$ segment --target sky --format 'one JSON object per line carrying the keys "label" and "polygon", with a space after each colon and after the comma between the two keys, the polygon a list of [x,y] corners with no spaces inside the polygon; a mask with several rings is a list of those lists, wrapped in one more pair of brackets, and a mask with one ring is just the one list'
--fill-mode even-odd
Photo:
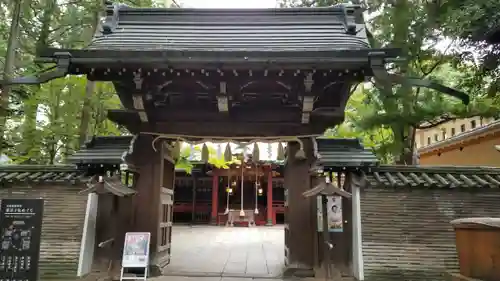
{"label": "sky", "polygon": [[196,8],[274,8],[278,5],[276,0],[177,0],[177,2],[185,7]]}

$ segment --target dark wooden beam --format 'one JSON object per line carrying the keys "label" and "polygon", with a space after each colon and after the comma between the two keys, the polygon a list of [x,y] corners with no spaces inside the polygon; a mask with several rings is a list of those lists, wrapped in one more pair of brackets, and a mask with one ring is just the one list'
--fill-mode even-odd
{"label": "dark wooden beam", "polygon": [[358,81],[363,81],[365,75],[370,74],[370,68],[362,68],[355,70],[344,69],[336,70],[315,70],[307,69],[279,70],[272,71],[264,70],[217,70],[191,69],[158,69],[147,66],[144,68],[134,67],[124,68],[113,67],[84,69],[83,71],[87,71],[89,80],[118,81],[122,81],[126,83],[132,83],[135,75],[139,72],[144,79],[144,85],[152,85],[151,89],[181,85],[184,89],[186,86],[209,90],[214,90],[219,91],[220,82],[227,82],[228,92],[241,88],[252,86],[252,83],[256,83],[266,89],[270,85],[279,86],[283,90],[298,87],[300,91],[304,91],[304,85],[303,81],[309,76],[314,82],[313,92],[324,88],[332,82],[345,83],[352,83]]}
{"label": "dark wooden beam", "polygon": [[182,109],[172,109],[168,107],[164,109],[158,109],[148,113],[152,120],[161,122],[166,121],[170,122],[185,121],[214,122],[229,122],[233,123],[240,122],[249,122],[253,123],[258,122],[272,123],[291,122],[300,122],[300,109],[296,108],[275,108],[274,110],[269,108],[265,109],[249,108],[240,107],[228,113],[223,113],[216,111],[189,110],[188,108]]}
{"label": "dark wooden beam", "polygon": [[[74,67],[71,74],[86,74],[76,70],[88,67],[103,67],[133,65],[140,67],[151,66],[158,68],[167,68],[172,66],[179,68],[194,67],[198,68],[245,69],[253,68],[284,69],[332,69],[359,68],[365,65],[369,64],[371,49],[357,50],[335,50],[319,51],[315,50],[298,52],[285,50],[252,52],[244,51],[182,51],[172,50],[152,51],[138,50],[134,51],[106,50],[95,50],[47,49],[39,53],[37,63],[53,63],[57,58],[57,53],[68,52],[71,56],[71,63]],[[383,58],[388,61],[396,59],[402,53],[397,49],[383,49]]]}
{"label": "dark wooden beam", "polygon": [[128,129],[134,132],[146,132],[182,135],[193,135],[202,137],[209,136],[217,136],[230,138],[233,137],[261,137],[284,136],[310,135],[321,134],[330,126],[326,124],[322,124],[312,123],[305,125],[297,123],[266,123],[262,122],[248,123],[216,122],[211,123],[201,122],[158,122],[154,124],[142,124],[139,126],[131,127],[127,126]]}
{"label": "dark wooden beam", "polygon": [[328,116],[326,119],[321,116],[312,116],[310,124],[301,124],[299,116],[295,121],[266,122],[261,119],[257,121],[254,119],[250,121],[240,121],[229,118],[222,121],[212,121],[200,119],[186,121],[178,120],[166,120],[162,121],[154,120],[154,122],[145,123],[141,122],[136,112],[129,110],[110,110],[107,117],[112,121],[125,127],[133,133],[145,132],[169,134],[194,135],[203,137],[210,136],[233,137],[249,137],[254,136],[259,137],[282,136],[310,135],[315,134],[322,134],[326,129],[342,123],[344,119],[344,115],[339,110],[339,116]]}

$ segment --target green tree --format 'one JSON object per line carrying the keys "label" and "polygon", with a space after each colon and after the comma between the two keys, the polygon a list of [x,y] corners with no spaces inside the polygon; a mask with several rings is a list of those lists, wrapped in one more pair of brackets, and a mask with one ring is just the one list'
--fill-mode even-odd
{"label": "green tree", "polygon": [[[120,108],[120,103],[110,83],[91,83],[91,91],[84,77],[65,77],[37,87],[18,86],[13,87],[9,98],[7,126],[3,133],[10,145],[6,152],[15,162],[52,163],[62,161],[66,155],[71,153],[80,146],[81,140],[86,138],[87,134],[112,135],[124,134],[124,131],[106,119],[106,110]],[[41,70],[46,65],[33,65],[32,61],[37,53],[47,47],[80,48],[88,44],[95,32],[103,7],[102,0],[80,1],[31,0],[23,2],[20,19],[19,44],[20,51],[17,56],[15,68],[18,75],[30,74]],[[6,5],[1,7],[6,8],[9,15],[13,14],[11,7]],[[5,46],[0,43],[0,52],[6,54]],[[0,32],[6,29],[0,24]]]}
{"label": "green tree", "polygon": [[486,95],[491,98],[497,98],[500,91],[500,44],[491,44],[484,41],[492,33],[496,32],[497,42],[500,38],[500,2],[493,0],[476,1],[468,0],[449,0],[447,1],[436,1],[433,6],[433,18],[444,36],[455,39],[458,43],[459,48],[454,51],[459,59],[456,62],[458,68],[462,70],[468,70],[469,76],[465,85],[469,91]]}
{"label": "green tree", "polygon": [[[454,42],[449,42],[445,48],[439,47],[445,40],[434,18],[435,5],[419,1],[397,0],[395,1],[368,1],[366,7],[370,19],[368,26],[371,32],[370,40],[373,48],[388,47],[400,49],[406,59],[399,61],[392,66],[392,70],[408,76],[433,79],[448,85],[462,87],[466,78],[453,68],[455,59],[449,52],[449,48]],[[365,88],[365,104],[369,105],[364,111],[360,111],[355,125],[360,131],[369,132],[383,127],[392,131],[391,144],[384,144],[384,150],[390,151],[397,163],[404,164],[413,164],[415,144],[415,131],[420,128],[426,128],[439,125],[443,122],[456,118],[478,115],[489,116],[498,110],[497,103],[479,94],[472,96],[472,103],[467,107],[450,98],[425,89],[414,89],[406,85],[390,88],[386,88],[374,83],[377,87]],[[335,4],[340,1],[293,1],[292,5],[305,6],[327,6]]]}
{"label": "green tree", "polygon": [[[176,162],[176,168],[185,170],[187,173],[191,173],[193,166],[192,160],[189,160],[191,155],[196,152],[201,152],[201,148],[197,146],[192,151],[190,147],[185,147],[181,149],[180,156]],[[209,156],[208,163],[218,168],[223,169],[228,169],[230,164],[235,163],[240,163],[235,157],[230,161],[225,161],[224,156],[218,157],[217,152],[213,147],[208,147],[209,152]]]}
{"label": "green tree", "polygon": [[345,115],[345,121],[341,124],[332,129],[328,129],[325,133],[325,137],[336,138],[356,138],[360,140],[366,148],[371,148],[382,163],[389,163],[393,162],[393,155],[390,148],[393,141],[393,133],[391,129],[386,126],[382,126],[366,130],[362,129],[357,125],[366,111],[371,110],[371,105],[364,102],[368,93],[361,85],[353,94],[350,98],[346,106]]}
{"label": "green tree", "polygon": [[[16,54],[18,43],[18,39],[20,31],[21,8],[22,8],[21,0],[9,2],[1,2],[2,14],[5,15],[11,15],[11,20],[10,27],[6,28],[5,24],[0,24],[0,32],[3,32],[2,37],[8,39],[2,42],[8,42],[5,45],[0,43],[0,48],[3,48],[2,53],[5,53],[5,58],[3,64],[3,68],[2,79],[8,81],[14,75]],[[0,155],[2,152],[2,148],[8,147],[4,137],[7,119],[10,115],[9,112],[11,88],[10,86],[0,87]]]}

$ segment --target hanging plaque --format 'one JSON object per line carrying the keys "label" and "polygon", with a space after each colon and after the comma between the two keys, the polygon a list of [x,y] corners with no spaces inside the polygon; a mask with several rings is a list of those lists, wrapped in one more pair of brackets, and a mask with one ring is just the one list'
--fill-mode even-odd
{"label": "hanging plaque", "polygon": [[[338,196],[327,196],[328,202],[327,200],[328,222],[328,232],[343,232],[342,203],[342,197]],[[323,232],[323,217],[322,204],[322,200],[321,196],[317,196],[317,218],[318,232]]]}
{"label": "hanging plaque", "polygon": [[44,200],[42,199],[2,199],[0,210],[0,233],[1,237],[0,260],[0,280],[5,281],[37,281],[38,275],[38,268],[40,247]]}

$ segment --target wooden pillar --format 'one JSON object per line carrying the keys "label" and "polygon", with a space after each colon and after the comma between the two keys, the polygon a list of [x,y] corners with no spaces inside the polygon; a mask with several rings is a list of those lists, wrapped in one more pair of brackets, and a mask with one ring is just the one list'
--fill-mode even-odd
{"label": "wooden pillar", "polygon": [[[336,268],[339,269],[342,276],[353,276],[352,259],[352,202],[352,198],[348,198],[342,197],[341,200],[342,232],[338,232],[330,233],[331,242],[336,246],[330,251],[331,259],[334,263]],[[342,184],[341,180],[344,176],[344,182],[343,187],[347,192],[351,193],[350,181],[345,178],[345,174],[339,172],[337,175],[337,186],[341,188]],[[332,178],[329,179],[333,182]]]}
{"label": "wooden pillar", "polygon": [[272,170],[271,168],[268,172],[267,189],[267,221],[266,225],[271,226],[276,224],[275,220],[275,216],[273,214],[273,187],[272,178],[273,178],[272,174]]}
{"label": "wooden pillar", "polygon": [[217,170],[213,170],[212,181],[212,203],[211,218],[211,222],[212,224],[217,225],[218,211],[218,190],[219,184],[218,186],[219,176]]}
{"label": "wooden pillar", "polygon": [[161,177],[160,186],[160,204],[157,210],[158,214],[158,223],[159,223],[157,231],[158,238],[156,250],[156,255],[154,258],[154,263],[159,271],[154,275],[160,275],[163,267],[170,263],[171,251],[173,216],[174,189],[175,185],[175,163],[171,156],[171,153],[163,143],[160,151],[162,156],[160,168],[160,179]]}
{"label": "wooden pillar", "polygon": [[[153,136],[143,135],[139,135],[133,145],[133,151],[130,157],[137,168],[140,174],[137,178],[136,188],[137,192],[134,199],[133,216],[134,220],[130,231],[143,232],[147,232],[151,233],[150,251],[151,253],[151,264],[154,268],[158,244],[158,235],[160,216],[159,210],[161,206],[160,202],[162,178],[162,170],[161,172],[163,157],[160,148],[155,152],[152,148],[151,144],[153,140]],[[158,270],[152,268],[153,272]]]}
{"label": "wooden pillar", "polygon": [[285,184],[285,205],[286,209],[285,218],[285,260],[287,268],[285,272],[287,276],[314,277],[313,263],[314,265],[314,236],[316,232],[315,226],[316,214],[313,210],[313,203],[302,195],[303,192],[311,188],[311,179],[309,170],[314,160],[313,145],[311,139],[303,139],[304,151],[307,159],[297,159],[296,154],[300,147],[297,142],[289,142],[287,148],[287,159],[284,176]]}
{"label": "wooden pillar", "polygon": [[192,212],[191,223],[193,224],[195,223],[196,205],[196,200],[197,182],[197,177],[194,172],[192,175]]}

